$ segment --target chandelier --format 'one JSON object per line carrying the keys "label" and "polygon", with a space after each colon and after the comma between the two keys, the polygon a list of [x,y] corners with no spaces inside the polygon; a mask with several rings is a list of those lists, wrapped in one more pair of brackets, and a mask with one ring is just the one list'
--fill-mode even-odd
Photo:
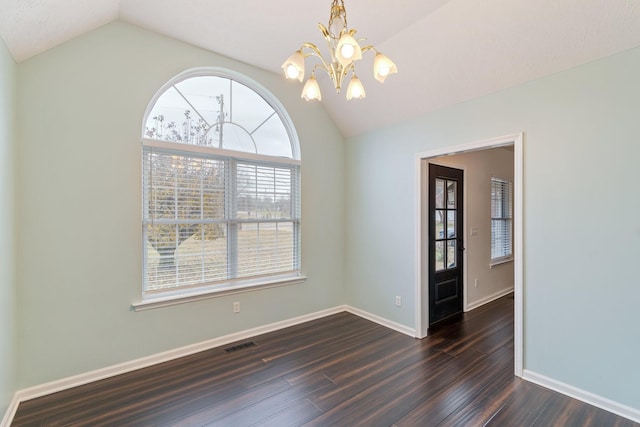
{"label": "chandelier", "polygon": [[343,0],[333,0],[328,27],[318,24],[319,29],[326,40],[331,56],[330,60],[325,60],[316,44],[306,42],[282,64],[286,78],[303,81],[305,74],[305,58],[314,57],[320,61],[311,69],[311,75],[303,87],[301,98],[308,100],[321,100],[320,88],[315,77],[315,71],[319,69],[327,73],[332,80],[337,93],[339,93],[346,78],[350,76],[346,96],[347,100],[365,98],[364,88],[355,71],[355,63],[362,58],[362,53],[371,50],[375,52],[373,71],[375,79],[382,82],[390,75],[397,72],[397,67],[390,59],[378,51],[371,45],[361,47],[355,37],[356,29],[348,29],[346,12]]}

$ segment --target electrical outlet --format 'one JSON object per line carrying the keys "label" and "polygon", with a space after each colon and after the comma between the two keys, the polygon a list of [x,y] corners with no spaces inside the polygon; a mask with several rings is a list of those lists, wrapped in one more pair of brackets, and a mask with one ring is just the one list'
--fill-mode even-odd
{"label": "electrical outlet", "polygon": [[240,311],[240,302],[234,302],[233,305],[233,312],[235,313],[239,313]]}
{"label": "electrical outlet", "polygon": [[396,296],[395,299],[395,305],[399,307],[401,306],[401,298],[400,296]]}
{"label": "electrical outlet", "polygon": [[477,278],[475,278],[474,283],[474,287],[477,288],[478,286],[478,282],[479,282]]}

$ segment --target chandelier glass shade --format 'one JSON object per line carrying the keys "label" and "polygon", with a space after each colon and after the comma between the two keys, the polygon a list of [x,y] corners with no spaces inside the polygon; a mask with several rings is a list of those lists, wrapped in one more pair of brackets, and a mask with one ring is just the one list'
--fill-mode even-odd
{"label": "chandelier glass shade", "polygon": [[283,63],[282,68],[286,78],[296,80],[303,81],[305,76],[305,60],[309,57],[316,57],[316,62],[311,71],[311,75],[304,85],[301,97],[306,100],[321,100],[321,91],[315,76],[316,70],[323,70],[331,79],[338,94],[344,84],[348,78],[349,82],[347,87],[346,98],[349,100],[354,98],[359,99],[365,97],[365,90],[355,71],[355,62],[363,58],[363,53],[370,51],[375,51],[373,66],[374,78],[382,83],[388,76],[397,72],[397,66],[388,58],[371,45],[361,46],[355,37],[356,29],[348,29],[344,0],[332,0],[331,13],[328,26],[317,24],[327,43],[330,54],[330,59],[325,59],[320,50],[315,44],[306,42]]}

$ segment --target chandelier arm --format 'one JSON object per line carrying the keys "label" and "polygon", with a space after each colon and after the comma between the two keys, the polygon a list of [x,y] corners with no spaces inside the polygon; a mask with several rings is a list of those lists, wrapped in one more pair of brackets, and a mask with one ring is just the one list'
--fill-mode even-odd
{"label": "chandelier arm", "polygon": [[354,75],[355,73],[355,63],[351,63],[349,66],[344,68],[341,73],[340,80],[342,81],[351,71]]}
{"label": "chandelier arm", "polygon": [[326,69],[324,65],[319,63],[316,63],[312,69],[312,76],[318,68],[326,72]]}
{"label": "chandelier arm", "polygon": [[368,45],[360,48],[363,53],[367,51],[372,50],[376,53],[378,53],[378,50],[372,45]]}
{"label": "chandelier arm", "polygon": [[[331,58],[332,63],[336,61],[335,54],[335,45],[334,47],[335,41],[333,36],[330,32],[323,24],[319,23],[318,22],[318,27],[320,30],[327,43],[328,51],[330,52]],[[320,56],[320,53],[317,54]]]}
{"label": "chandelier arm", "polygon": [[323,24],[319,23],[318,22],[318,27],[320,30],[324,38],[328,41],[332,40],[331,39],[331,35],[328,30]]}
{"label": "chandelier arm", "polygon": [[334,67],[335,62],[330,64],[326,62],[321,53],[319,49],[316,45],[312,43],[307,42],[302,45],[300,49],[301,51],[305,48],[308,50],[302,54],[306,57],[314,57],[318,59],[320,63],[315,64],[312,70],[314,72],[319,68],[326,72],[334,83],[334,86],[338,91],[341,85],[342,77],[340,73],[341,70]]}
{"label": "chandelier arm", "polygon": [[331,61],[332,63],[336,62],[335,51],[335,42],[331,36],[331,35],[322,24],[318,24],[323,34],[326,41],[328,50],[331,56]]}
{"label": "chandelier arm", "polygon": [[329,66],[322,56],[322,54],[316,45],[312,43],[303,43],[300,47],[301,52],[304,48],[308,48],[310,52],[303,52],[305,58],[307,58],[311,56],[313,56],[317,58],[322,62],[322,66],[327,69],[329,69]]}
{"label": "chandelier arm", "polygon": [[[330,78],[333,83],[336,90],[339,93],[344,75],[338,63],[334,63],[327,65],[323,60],[323,64],[316,64],[312,70],[314,73],[316,69],[322,69]],[[338,68],[336,70],[336,64]]]}
{"label": "chandelier arm", "polygon": [[333,63],[332,65],[332,69],[333,75],[330,75],[337,93],[339,93],[342,85],[343,79],[346,74],[340,69],[340,65],[337,70],[333,67]]}
{"label": "chandelier arm", "polygon": [[338,70],[334,69],[332,63],[332,70],[335,75],[330,75],[334,83],[334,86],[337,92],[339,93],[341,89],[343,81],[348,75],[351,71],[355,75],[355,68],[353,63],[346,67],[342,67],[338,63]]}

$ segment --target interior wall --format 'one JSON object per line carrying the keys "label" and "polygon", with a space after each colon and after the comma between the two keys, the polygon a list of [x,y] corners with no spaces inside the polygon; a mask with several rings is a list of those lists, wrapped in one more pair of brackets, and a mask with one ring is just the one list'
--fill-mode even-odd
{"label": "interior wall", "polygon": [[514,262],[508,262],[491,267],[491,178],[493,177],[514,181],[514,171],[513,150],[509,148],[496,148],[431,159],[427,162],[462,169],[465,175],[465,220],[466,226],[464,239],[466,262],[464,266],[464,274],[466,279],[465,300],[465,311],[475,308],[513,290],[514,286]]}
{"label": "interior wall", "polygon": [[0,415],[4,413],[12,397],[14,390],[15,355],[16,351],[15,338],[15,265],[14,213],[14,156],[16,141],[15,118],[17,75],[17,66],[1,38],[0,38]]}
{"label": "interior wall", "polygon": [[[347,276],[349,304],[413,328],[415,321],[414,305],[416,261],[415,235],[417,206],[415,154],[524,131],[524,219],[524,369],[640,410],[640,396],[635,387],[640,381],[637,359],[640,348],[639,314],[637,308],[640,292],[636,263],[640,247],[640,198],[637,186],[640,179],[638,135],[640,131],[640,84],[640,48],[632,50],[413,119],[392,127],[347,140]],[[394,295],[403,296],[403,307],[394,307]]]}
{"label": "interior wall", "polygon": [[[19,359],[17,387],[24,388],[252,328],[344,304],[343,230],[344,210],[344,140],[321,104],[305,103],[299,96],[300,87],[277,75],[117,21],[19,64],[19,104],[18,191],[19,224],[18,264],[19,302],[18,343]],[[287,109],[297,129],[302,152],[302,269],[308,280],[304,283],[228,296],[134,313],[129,305],[140,298],[142,276],[141,197],[141,133],[144,110],[157,90],[172,77],[189,68],[203,66],[226,67],[251,77],[272,92]],[[232,314],[232,302],[241,301],[242,313]]]}

